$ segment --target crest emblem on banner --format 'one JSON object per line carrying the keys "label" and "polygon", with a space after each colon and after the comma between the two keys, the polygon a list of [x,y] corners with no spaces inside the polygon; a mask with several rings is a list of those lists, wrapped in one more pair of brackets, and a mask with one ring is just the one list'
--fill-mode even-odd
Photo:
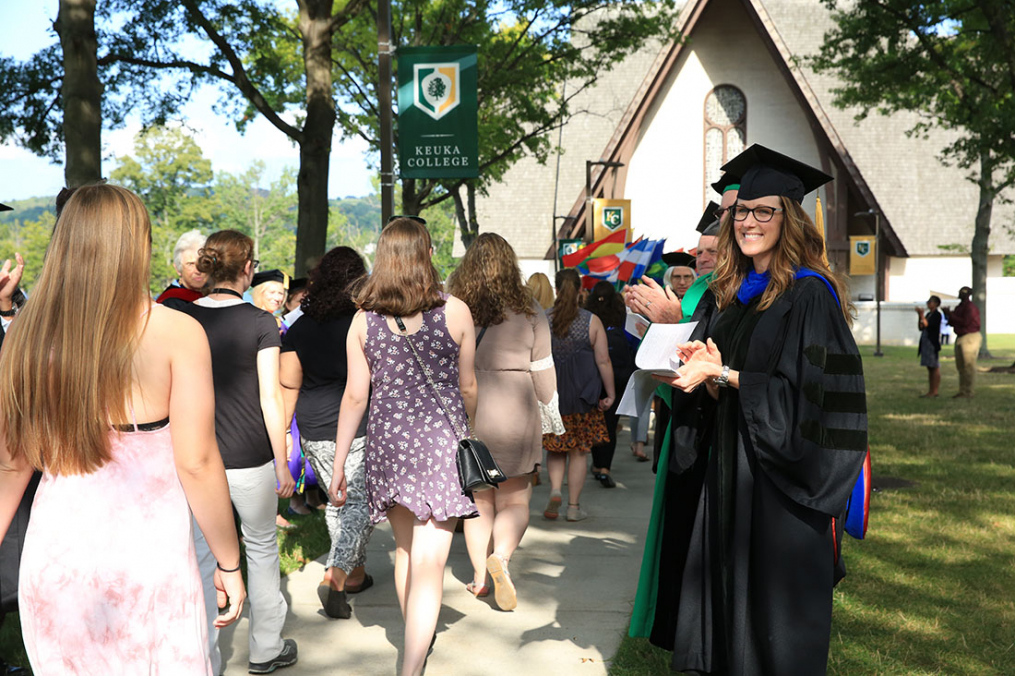
{"label": "crest emblem on banner", "polygon": [[624,211],[623,207],[618,206],[602,207],[602,226],[610,231],[614,231],[624,226]]}
{"label": "crest emblem on banner", "polygon": [[859,241],[855,243],[856,255],[863,257],[867,256],[870,252],[870,241]]}
{"label": "crest emblem on banner", "polygon": [[459,63],[442,63],[414,64],[414,106],[421,110],[435,120],[439,120],[445,115],[455,109],[460,104],[460,76]]}

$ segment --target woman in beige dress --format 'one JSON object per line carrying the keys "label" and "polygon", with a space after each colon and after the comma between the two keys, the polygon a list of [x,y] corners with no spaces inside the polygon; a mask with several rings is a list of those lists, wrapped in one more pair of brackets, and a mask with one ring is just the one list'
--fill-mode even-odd
{"label": "woman in beige dress", "polygon": [[474,426],[477,437],[485,442],[508,479],[496,489],[473,494],[480,516],[465,522],[465,536],[475,575],[466,588],[478,597],[489,594],[486,578],[489,571],[495,586],[495,598],[501,610],[512,610],[517,604],[515,589],[508,572],[508,564],[528,525],[532,474],[536,472],[542,456],[543,410],[551,432],[564,432],[557,410],[556,377],[551,354],[551,336],[546,316],[523,283],[515,252],[500,235],[485,232],[473,243],[449,281],[449,292],[468,304],[477,327],[476,373],[479,386],[479,402]]}

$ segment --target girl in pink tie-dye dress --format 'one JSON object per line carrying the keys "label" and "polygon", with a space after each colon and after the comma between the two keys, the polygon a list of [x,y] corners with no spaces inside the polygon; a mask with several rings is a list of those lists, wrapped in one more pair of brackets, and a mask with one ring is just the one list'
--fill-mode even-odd
{"label": "girl in pink tie-dye dress", "polygon": [[[212,673],[203,587],[198,573],[191,516],[201,529],[218,566],[215,576],[219,604],[229,606],[212,620],[218,629],[238,619],[246,596],[239,564],[240,555],[224,467],[215,437],[214,392],[209,342],[199,323],[181,312],[152,304],[148,289],[151,255],[151,224],[141,199],[124,188],[104,184],[76,188],[58,219],[34,292],[8,328],[0,354],[0,539],[5,535],[34,470],[42,471],[21,553],[18,600],[25,647],[35,676],[206,676]],[[0,307],[6,306],[24,268],[21,262],[15,270],[0,265]]]}
{"label": "girl in pink tie-dye dress", "polygon": [[35,498],[21,563],[19,590],[19,605],[25,646],[36,674],[162,674],[197,675],[210,673],[203,591],[195,557],[190,512],[174,462],[168,419],[149,426],[157,429],[111,432],[111,461],[89,475],[44,475]]}

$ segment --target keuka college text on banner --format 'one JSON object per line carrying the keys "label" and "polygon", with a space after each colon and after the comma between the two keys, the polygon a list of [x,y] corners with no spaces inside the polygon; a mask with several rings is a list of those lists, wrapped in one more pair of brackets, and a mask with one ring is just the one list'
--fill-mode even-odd
{"label": "keuka college text on banner", "polygon": [[440,47],[407,47],[398,49],[398,70],[399,144],[400,174],[402,178],[474,178],[478,176],[477,71],[477,47],[464,45]]}

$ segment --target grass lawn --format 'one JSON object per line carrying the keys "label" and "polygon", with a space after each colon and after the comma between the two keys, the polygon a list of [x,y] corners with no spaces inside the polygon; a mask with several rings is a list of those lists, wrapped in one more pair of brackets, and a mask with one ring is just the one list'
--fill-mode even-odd
{"label": "grass lawn", "polygon": [[[330,539],[322,510],[314,510],[312,514],[305,516],[286,516],[296,528],[286,531],[278,530],[282,575],[286,575],[301,568],[327,551],[330,546]],[[23,648],[18,613],[8,614],[0,630],[0,659],[12,664],[27,666],[28,661]],[[279,511],[284,514],[288,505],[288,500],[279,500]],[[242,563],[245,577],[245,559]]]}
{"label": "grass lawn", "polygon": [[[860,542],[847,537],[843,549],[850,575],[835,589],[829,674],[1015,674],[1015,375],[980,373],[973,400],[951,400],[958,387],[951,346],[942,349],[942,398],[931,400],[917,398],[927,387],[926,369],[920,368],[915,348],[886,347],[884,358],[873,357],[873,347],[861,347],[866,373],[874,481],[876,487],[880,476],[916,482],[911,488],[879,490],[872,498],[872,511],[867,540]],[[644,641],[625,637],[609,672],[614,676],[648,676],[668,673],[669,655]],[[1015,335],[994,335],[988,343],[995,360],[980,363],[981,367],[1010,365],[1015,357]]]}
{"label": "grass lawn", "polygon": [[[847,538],[843,548],[850,574],[835,590],[835,610],[829,668],[830,674],[1015,674],[1015,375],[981,373],[975,399],[954,401],[948,397],[958,389],[951,346],[942,350],[942,398],[931,401],[917,398],[926,388],[926,371],[920,368],[915,348],[886,347],[884,358],[875,358],[871,347],[862,348],[866,374],[875,483],[883,476],[916,482],[912,488],[880,490],[873,497],[869,539],[860,542]],[[278,534],[284,575],[326,552],[329,542],[322,511],[291,519],[298,528]],[[652,676],[668,673],[668,653],[655,649],[646,640],[625,638],[612,663],[613,676]],[[25,664],[17,615],[9,615],[0,631],[0,656],[15,664]],[[1015,358],[1015,335],[993,335],[989,346],[997,359],[980,366],[1009,366]]]}

